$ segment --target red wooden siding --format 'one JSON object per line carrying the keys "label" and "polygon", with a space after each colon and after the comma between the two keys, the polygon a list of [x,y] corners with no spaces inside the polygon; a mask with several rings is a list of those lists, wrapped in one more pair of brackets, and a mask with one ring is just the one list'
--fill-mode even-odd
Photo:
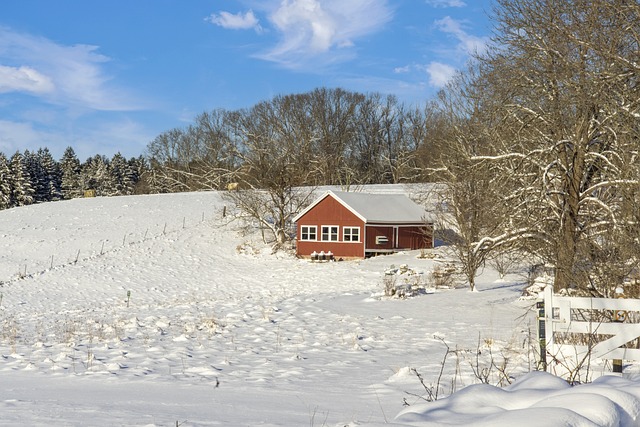
{"label": "red wooden siding", "polygon": [[400,227],[398,231],[398,248],[416,249],[427,248],[431,248],[432,244],[432,238],[431,233],[427,233],[426,227]]}
{"label": "red wooden siding", "polygon": [[[400,225],[394,226],[367,225],[366,246],[367,251],[399,249],[411,249],[432,248],[432,241],[431,232],[425,235],[426,227],[418,226],[404,226]],[[386,244],[376,244],[376,236],[385,236],[388,241]]]}
{"label": "red wooden siding", "polygon": [[[364,247],[363,243],[364,235],[364,222],[332,197],[327,197],[322,200],[312,209],[297,220],[297,255],[307,257],[314,252],[318,253],[322,251],[327,252],[332,252],[335,258],[364,258]],[[360,242],[343,242],[343,233],[344,227],[360,227]],[[322,226],[338,226],[338,241],[320,241],[322,232]],[[317,237],[318,241],[301,241],[301,226],[317,226]]]}
{"label": "red wooden siding", "polygon": [[[394,249],[394,228],[391,226],[366,226],[366,250],[373,250],[377,249],[382,250],[389,250]],[[388,242],[385,244],[376,245],[376,236],[383,236],[387,238]]]}

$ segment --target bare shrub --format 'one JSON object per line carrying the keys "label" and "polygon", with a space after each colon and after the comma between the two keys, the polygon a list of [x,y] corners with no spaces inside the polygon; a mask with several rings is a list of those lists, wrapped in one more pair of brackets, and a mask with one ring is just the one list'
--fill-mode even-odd
{"label": "bare shrub", "polygon": [[515,269],[519,267],[523,259],[522,255],[514,251],[505,251],[497,254],[489,259],[489,265],[493,267],[499,274],[502,280],[507,274],[514,272]]}
{"label": "bare shrub", "polygon": [[430,274],[429,277],[430,284],[436,289],[445,288],[450,288],[454,286],[454,282],[455,266],[448,264],[444,266],[440,265],[436,265]]}
{"label": "bare shrub", "polygon": [[394,274],[385,274],[383,278],[384,291],[384,295],[388,297],[394,296],[395,295],[397,291],[396,286],[397,280],[397,276]]}

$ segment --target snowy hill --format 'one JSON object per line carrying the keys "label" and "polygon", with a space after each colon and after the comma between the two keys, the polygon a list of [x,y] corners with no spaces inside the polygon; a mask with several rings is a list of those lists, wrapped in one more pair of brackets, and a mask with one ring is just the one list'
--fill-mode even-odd
{"label": "snowy hill", "polygon": [[[434,259],[417,259],[414,252],[356,262],[310,263],[282,253],[275,255],[238,224],[222,217],[224,202],[216,192],[194,193],[71,200],[0,211],[0,372],[3,386],[0,390],[0,425],[177,425],[355,425],[394,422],[407,425],[472,425],[524,425],[537,417],[553,414],[556,425],[626,425],[637,417],[636,383],[627,381],[624,403],[606,389],[606,380],[590,390],[602,397],[588,399],[589,413],[572,407],[562,411],[540,404],[543,391],[560,393],[558,384],[547,375],[527,376],[507,389],[512,407],[504,407],[502,389],[463,388],[478,382],[478,372],[486,372],[489,383],[510,382],[534,368],[530,353],[535,325],[528,309],[531,302],[519,301],[522,278],[516,274],[501,281],[488,269],[478,282],[479,293],[463,289],[445,289],[404,300],[382,298],[384,270],[404,263],[417,271],[425,284],[434,266],[446,260],[437,250]],[[425,403],[426,386],[439,391],[436,404]],[[602,405],[607,415],[587,422],[595,405]],[[518,408],[520,416],[505,410]],[[441,398],[463,389],[446,400]]]}

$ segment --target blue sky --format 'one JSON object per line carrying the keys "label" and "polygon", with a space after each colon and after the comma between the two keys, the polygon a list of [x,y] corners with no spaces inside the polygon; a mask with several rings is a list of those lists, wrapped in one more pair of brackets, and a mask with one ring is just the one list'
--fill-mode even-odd
{"label": "blue sky", "polygon": [[15,152],[47,147],[58,160],[67,146],[73,146],[81,161],[95,154],[113,155],[118,151],[128,157],[142,155],[148,143],[165,130],[188,125],[197,114],[219,108],[230,110],[246,108],[277,95],[308,92],[318,87],[338,88],[365,93],[393,94],[407,104],[418,104],[430,99],[467,60],[470,52],[485,47],[490,33],[491,0],[114,0],[104,1],[70,0],[24,0],[0,2],[0,151],[9,156]]}

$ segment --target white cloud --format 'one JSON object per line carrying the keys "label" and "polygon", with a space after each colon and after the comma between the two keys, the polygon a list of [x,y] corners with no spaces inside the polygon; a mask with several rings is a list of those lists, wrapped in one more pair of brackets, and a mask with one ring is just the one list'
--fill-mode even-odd
{"label": "white cloud", "polygon": [[463,27],[462,22],[448,16],[435,22],[436,27],[443,32],[453,35],[459,42],[458,48],[468,54],[481,53],[486,49],[487,38],[474,36],[466,32]]}
{"label": "white cloud", "polygon": [[431,5],[431,6],[440,8],[455,7],[465,7],[466,5],[465,1],[459,0],[426,0],[427,4]]}
{"label": "white cloud", "polygon": [[321,58],[325,61],[337,60],[345,49],[354,45],[356,39],[379,31],[392,18],[392,12],[384,0],[351,0],[347,2],[340,0],[282,0],[279,6],[270,14],[269,19],[282,38],[272,50],[260,56],[264,59],[274,61],[290,67],[296,67],[308,61],[316,61]]}
{"label": "white cloud", "polygon": [[261,29],[259,22],[252,10],[250,10],[243,14],[241,13],[233,14],[222,10],[219,14],[213,14],[208,17],[207,21],[227,29],[232,29],[236,30],[241,29],[254,29],[259,32]]}
{"label": "white cloud", "polygon": [[54,86],[50,78],[42,74],[33,68],[25,66],[17,67],[9,67],[0,65],[0,93],[4,93],[17,91],[17,92],[46,93],[53,91]]}
{"label": "white cloud", "polygon": [[17,151],[24,151],[25,149],[36,150],[37,148],[46,146],[51,140],[51,135],[34,129],[33,124],[26,122],[16,122],[4,120],[0,120],[0,152],[3,152],[5,155],[10,156]]}
{"label": "white cloud", "polygon": [[444,87],[454,76],[456,72],[455,68],[449,65],[438,62],[432,62],[426,66],[426,70],[429,77],[429,85],[439,88]]}
{"label": "white cloud", "polygon": [[[83,141],[95,152],[110,156],[119,152],[127,157],[140,155],[144,151],[147,143],[157,135],[147,129],[140,123],[129,118],[116,117],[101,121],[97,123],[86,124],[78,128],[78,132],[82,135],[74,145],[74,148],[81,145]],[[78,154],[80,159],[80,150],[78,148]],[[89,154],[92,152],[87,150]]]}
{"label": "white cloud", "polygon": [[[119,151],[127,157],[136,156],[143,152],[147,141],[153,140],[154,135],[141,124],[126,118],[118,118],[95,122],[84,118],[79,121],[71,124],[61,119],[58,124],[42,124],[27,120],[14,121],[8,120],[0,120],[0,151],[9,156],[18,151],[30,150],[35,151],[39,148],[48,147],[55,158],[60,158],[67,147],[72,145],[81,161],[98,153],[110,156]],[[74,130],[71,135],[68,131],[70,125]]]}
{"label": "white cloud", "polygon": [[61,45],[45,38],[15,32],[0,26],[0,62],[5,64],[0,73],[0,86],[5,91],[19,91],[41,96],[45,101],[78,109],[109,110],[130,110],[140,108],[124,90],[109,84],[110,77],[105,74],[104,65],[111,59],[98,53],[98,47],[86,45]]}

